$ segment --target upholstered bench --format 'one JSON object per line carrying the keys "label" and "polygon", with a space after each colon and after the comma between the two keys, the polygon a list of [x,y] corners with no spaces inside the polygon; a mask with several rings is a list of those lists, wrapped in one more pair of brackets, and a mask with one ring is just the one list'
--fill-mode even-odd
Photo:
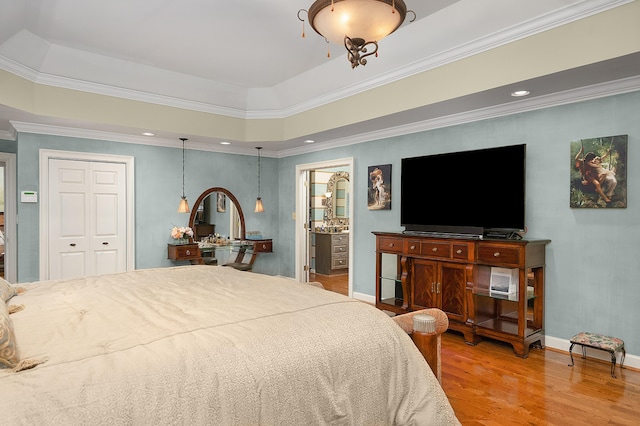
{"label": "upholstered bench", "polygon": [[447,315],[441,310],[437,308],[429,308],[395,316],[392,318],[404,331],[408,333],[428,363],[439,382],[441,382],[441,335],[448,329],[449,323]]}
{"label": "upholstered bench", "polygon": [[622,354],[620,365],[621,369],[623,366],[624,360],[626,353],[623,340],[615,337],[607,336],[601,334],[588,332],[581,332],[572,337],[570,340],[571,345],[569,350],[571,358],[571,362],[570,366],[574,365],[572,350],[575,344],[582,346],[582,358],[586,358],[586,348],[588,347],[609,352],[611,356],[611,376],[615,378],[616,355],[619,350]]}

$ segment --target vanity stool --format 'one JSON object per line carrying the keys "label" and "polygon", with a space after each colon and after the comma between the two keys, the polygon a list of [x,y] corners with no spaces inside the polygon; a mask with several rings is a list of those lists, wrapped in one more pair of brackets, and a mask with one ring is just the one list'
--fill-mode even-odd
{"label": "vanity stool", "polygon": [[620,350],[622,353],[620,368],[622,369],[626,353],[623,340],[615,337],[607,336],[601,334],[588,332],[581,332],[572,337],[570,340],[571,345],[569,350],[571,359],[570,367],[574,365],[572,350],[575,344],[582,346],[582,358],[586,358],[586,347],[588,347],[609,352],[611,356],[611,377],[615,378],[616,354]]}

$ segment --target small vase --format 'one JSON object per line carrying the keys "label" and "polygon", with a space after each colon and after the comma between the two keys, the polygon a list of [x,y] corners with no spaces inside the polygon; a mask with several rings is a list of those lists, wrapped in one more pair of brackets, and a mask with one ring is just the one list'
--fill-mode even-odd
{"label": "small vase", "polygon": [[177,245],[184,245],[189,243],[189,239],[187,238],[177,238],[179,239],[174,239],[174,244]]}

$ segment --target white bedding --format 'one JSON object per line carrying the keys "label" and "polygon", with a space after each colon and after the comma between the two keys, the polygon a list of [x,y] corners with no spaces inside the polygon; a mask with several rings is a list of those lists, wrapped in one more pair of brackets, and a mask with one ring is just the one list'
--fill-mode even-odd
{"label": "white bedding", "polygon": [[24,309],[11,315],[20,359],[47,360],[33,369],[18,372],[0,368],[0,419],[7,425],[81,424],[296,425],[330,424],[343,425],[459,424],[440,385],[409,337],[387,315],[362,302],[288,279],[241,271],[230,268],[200,265],[145,270],[81,279],[42,282],[25,285],[27,291],[9,300],[9,305],[24,305]]}

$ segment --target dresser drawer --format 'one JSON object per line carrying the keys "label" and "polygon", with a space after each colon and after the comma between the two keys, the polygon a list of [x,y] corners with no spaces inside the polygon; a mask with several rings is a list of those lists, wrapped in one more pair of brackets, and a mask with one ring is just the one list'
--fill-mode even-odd
{"label": "dresser drawer", "polygon": [[522,260],[520,255],[521,251],[519,247],[509,246],[497,244],[486,243],[484,244],[480,244],[478,248],[478,263],[490,264],[510,265],[515,267],[520,266]]}
{"label": "dresser drawer", "polygon": [[348,246],[346,245],[333,245],[332,248],[332,254],[336,255],[337,254],[343,254],[348,253]]}
{"label": "dresser drawer", "polygon": [[422,242],[420,251],[421,255],[436,258],[451,258],[451,243],[443,241],[441,242],[435,242],[430,241],[426,242]]}
{"label": "dresser drawer", "polygon": [[405,242],[406,246],[404,252],[409,255],[415,255],[420,254],[420,250],[421,244],[420,240],[407,239]]}
{"label": "dresser drawer", "polygon": [[168,244],[168,258],[172,260],[183,260],[200,259],[200,254],[199,249],[197,244],[174,245]]}
{"label": "dresser drawer", "polygon": [[452,257],[458,260],[473,261],[474,257],[473,245],[469,246],[468,244],[458,243],[453,243]]}
{"label": "dresser drawer", "polygon": [[253,246],[253,252],[256,253],[271,253],[272,251],[272,240],[261,240],[257,241],[254,241]]}
{"label": "dresser drawer", "polygon": [[342,256],[336,256],[332,257],[332,269],[337,269],[348,268],[348,256],[344,255]]}
{"label": "dresser drawer", "polygon": [[383,237],[378,238],[378,250],[380,251],[392,253],[402,253],[403,247],[403,238]]}
{"label": "dresser drawer", "polygon": [[349,242],[348,235],[346,234],[334,234],[332,235],[331,236],[331,241],[332,245],[348,245],[348,240]]}

